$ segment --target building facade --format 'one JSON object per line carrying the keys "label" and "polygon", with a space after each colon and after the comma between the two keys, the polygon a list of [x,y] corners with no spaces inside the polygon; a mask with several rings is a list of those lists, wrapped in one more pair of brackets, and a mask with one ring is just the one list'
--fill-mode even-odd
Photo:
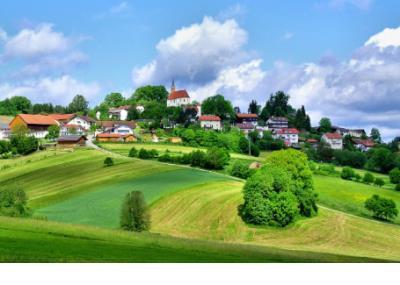
{"label": "building facade", "polygon": [[338,133],[326,133],[322,135],[321,140],[327,143],[332,149],[341,150],[342,150],[343,146],[343,144],[342,135]]}
{"label": "building facade", "polygon": [[269,129],[283,129],[288,128],[288,119],[285,117],[279,117],[271,116],[267,121],[267,125]]}
{"label": "building facade", "polygon": [[299,141],[299,136],[298,138],[299,132],[297,129],[293,128],[283,128],[281,129],[277,129],[274,131],[273,136],[275,139],[279,139],[283,140],[286,145],[289,146],[297,145]]}
{"label": "building facade", "polygon": [[200,125],[202,128],[207,129],[220,130],[222,129],[221,124],[221,119],[219,116],[211,115],[204,115],[199,117]]}
{"label": "building facade", "polygon": [[167,99],[167,107],[180,107],[188,105],[191,103],[191,99],[186,90],[176,90],[175,85],[173,80],[170,93]]}

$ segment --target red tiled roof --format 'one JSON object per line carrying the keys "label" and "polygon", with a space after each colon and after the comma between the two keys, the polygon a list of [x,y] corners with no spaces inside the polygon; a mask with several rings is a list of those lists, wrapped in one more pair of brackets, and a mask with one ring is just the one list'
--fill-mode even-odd
{"label": "red tiled roof", "polygon": [[28,125],[46,125],[48,126],[53,125],[57,125],[57,122],[52,118],[48,116],[42,115],[24,114],[20,114],[15,117],[19,117],[18,116]]}
{"label": "red tiled roof", "polygon": [[357,139],[353,141],[357,144],[365,145],[363,146],[367,147],[374,147],[375,145],[374,141],[367,139],[365,140]]}
{"label": "red tiled roof", "polygon": [[318,143],[318,140],[316,139],[307,139],[306,142],[313,143]]}
{"label": "red tiled roof", "polygon": [[49,114],[48,116],[55,120],[60,121],[67,121],[71,120],[74,116],[75,118],[75,114]]}
{"label": "red tiled roof", "polygon": [[219,116],[211,115],[204,115],[199,117],[200,121],[221,121],[221,118]]}
{"label": "red tiled roof", "polygon": [[329,139],[342,139],[342,135],[339,133],[325,133],[324,136]]}
{"label": "red tiled roof", "polygon": [[258,118],[258,115],[256,114],[250,114],[242,113],[238,113],[236,114],[237,118],[243,119],[250,118]]}
{"label": "red tiled roof", "polygon": [[178,91],[171,92],[169,96],[168,95],[168,100],[172,100],[180,98],[190,98],[186,90],[176,90]]}
{"label": "red tiled roof", "polygon": [[299,131],[295,128],[281,128],[283,129],[279,129],[275,132],[278,134],[299,134]]}

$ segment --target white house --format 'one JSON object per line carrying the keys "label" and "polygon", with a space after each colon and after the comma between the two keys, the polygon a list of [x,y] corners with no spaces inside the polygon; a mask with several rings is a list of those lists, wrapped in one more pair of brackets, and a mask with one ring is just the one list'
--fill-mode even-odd
{"label": "white house", "polygon": [[10,117],[4,116],[0,116],[0,140],[3,140],[8,139],[10,133],[9,124],[11,120]]}
{"label": "white house", "polygon": [[128,114],[128,112],[131,106],[127,105],[123,106],[122,106],[115,108],[110,108],[109,111],[109,118],[113,118],[117,120],[123,120],[121,121],[127,120]]}
{"label": "white house", "polygon": [[209,129],[220,130],[222,129],[221,124],[221,119],[219,116],[211,115],[203,115],[199,117],[200,125],[202,128]]}
{"label": "white house", "polygon": [[325,142],[333,149],[340,150],[343,148],[343,144],[342,135],[339,133],[325,133],[321,138],[321,140]]}
{"label": "white house", "polygon": [[90,128],[95,122],[94,120],[87,116],[76,116],[67,122],[68,125],[77,125],[84,129],[86,131],[90,129]]}
{"label": "white house", "polygon": [[298,144],[298,139],[299,131],[295,128],[281,128],[283,129],[278,129],[274,131],[273,137],[276,139],[280,139],[284,141],[287,146],[291,146],[297,144]]}
{"label": "white house", "polygon": [[368,151],[370,149],[375,146],[375,142],[370,139],[364,139],[366,140],[358,139],[353,139],[354,146],[358,149],[364,152]]}
{"label": "white house", "polygon": [[279,129],[288,128],[288,119],[285,117],[277,117],[271,116],[267,121],[267,125],[269,129]]}
{"label": "white house", "polygon": [[191,102],[190,96],[188,94],[186,90],[176,90],[175,87],[174,81],[172,82],[171,91],[167,99],[167,107],[177,107],[189,105]]}
{"label": "white house", "polygon": [[86,133],[87,129],[85,129],[81,126],[76,124],[65,124],[60,127],[60,134],[61,136],[78,135],[83,135]]}

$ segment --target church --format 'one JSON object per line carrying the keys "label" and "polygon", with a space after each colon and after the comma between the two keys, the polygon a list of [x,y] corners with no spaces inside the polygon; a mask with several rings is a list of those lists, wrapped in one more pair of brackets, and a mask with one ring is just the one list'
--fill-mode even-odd
{"label": "church", "polygon": [[167,99],[167,107],[179,107],[189,105],[191,102],[190,96],[188,94],[186,90],[176,90],[174,81],[173,79],[170,93]]}

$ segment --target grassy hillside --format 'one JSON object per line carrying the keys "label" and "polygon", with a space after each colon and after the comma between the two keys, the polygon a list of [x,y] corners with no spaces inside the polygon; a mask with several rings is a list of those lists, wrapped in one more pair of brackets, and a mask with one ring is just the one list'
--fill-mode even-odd
{"label": "grassy hillside", "polygon": [[213,242],[181,239],[151,234],[133,234],[119,231],[80,226],[76,226],[31,220],[16,219],[0,217],[0,262],[376,262],[381,260],[355,257],[298,251],[283,250],[274,248],[229,244]]}
{"label": "grassy hillside", "polygon": [[[173,154],[180,154],[187,153],[191,152],[195,150],[207,150],[204,148],[197,148],[185,146],[168,144],[134,143],[123,144],[119,143],[104,143],[100,146],[111,151],[127,156],[130,150],[133,146],[138,149],[142,148],[150,150],[151,149],[156,149],[160,153],[164,153],[167,149]],[[231,157],[236,159],[240,159],[256,161],[261,161],[265,158],[261,157],[254,157],[242,154],[235,153],[231,153]]]}
{"label": "grassy hillside", "polygon": [[[119,218],[121,205],[124,197],[129,192],[134,190],[143,192],[147,201],[150,203],[163,196],[195,185],[207,183],[219,180],[225,180],[230,179],[220,175],[188,168],[155,173],[139,177],[134,177],[130,179],[115,183],[96,187],[95,191],[85,193],[62,202],[35,211],[37,215],[45,216],[50,220],[58,221],[68,223],[83,224],[115,228],[119,228]],[[137,168],[133,164],[132,167]]]}
{"label": "grassy hillside", "polygon": [[185,191],[181,191],[165,197],[157,201],[152,208],[153,231],[174,236],[190,238],[199,238],[236,243],[253,244],[276,247],[286,249],[360,256],[377,257],[400,261],[400,227],[351,216],[338,212],[322,209],[317,217],[299,220],[293,225],[283,229],[278,228],[249,226],[244,223],[237,214],[237,208],[242,202],[241,190],[242,182],[216,182],[211,185],[194,187]]}

